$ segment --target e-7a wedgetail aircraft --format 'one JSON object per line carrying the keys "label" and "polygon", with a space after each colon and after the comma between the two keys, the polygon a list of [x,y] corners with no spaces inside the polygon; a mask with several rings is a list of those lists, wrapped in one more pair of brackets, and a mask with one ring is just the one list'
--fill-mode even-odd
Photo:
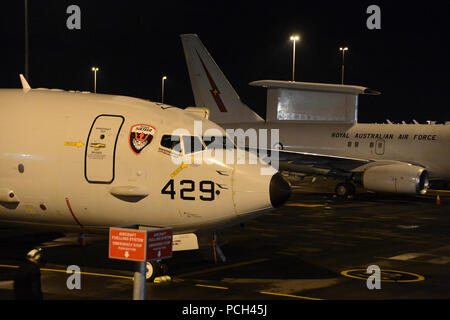
{"label": "e-7a wedgetail aircraft", "polygon": [[[193,34],[186,34],[181,36],[196,106],[210,108],[210,119],[227,129],[243,129],[250,138],[256,130],[279,129],[279,140],[267,147],[279,154],[279,170],[299,175],[328,176],[340,180],[335,189],[336,195],[345,197],[355,192],[355,183],[370,191],[383,193],[416,194],[425,194],[431,182],[439,181],[450,182],[450,125],[398,124],[369,124],[357,123],[358,94],[379,94],[379,92],[360,86],[269,80],[253,81],[250,85],[264,87],[268,89],[267,97],[266,120],[262,118],[241,101],[237,93],[198,37]],[[249,144],[245,143],[246,148],[253,149]]]}
{"label": "e-7a wedgetail aircraft", "polygon": [[[212,150],[206,146],[208,131],[227,139],[224,130],[211,121],[200,117],[195,112],[131,97],[49,89],[32,89],[21,75],[23,89],[0,89],[0,223],[10,222],[39,226],[50,226],[55,230],[75,229],[84,232],[108,231],[109,227],[137,225],[151,227],[172,227],[175,236],[208,230],[213,231],[257,216],[283,203],[290,194],[290,189],[279,173],[261,174],[262,169],[271,169],[269,165],[259,161],[254,164],[222,160],[216,156],[220,147],[225,148],[226,143],[221,143]],[[194,124],[201,125],[203,131],[194,135]],[[202,161],[190,161],[200,156]],[[177,244],[185,238],[179,236]]]}

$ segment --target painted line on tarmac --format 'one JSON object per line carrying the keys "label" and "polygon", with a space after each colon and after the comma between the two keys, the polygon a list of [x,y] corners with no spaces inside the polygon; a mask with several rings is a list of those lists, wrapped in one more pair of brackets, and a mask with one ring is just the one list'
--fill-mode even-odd
{"label": "painted line on tarmac", "polygon": [[11,265],[0,265],[0,267],[5,268],[19,268],[19,266]]}
{"label": "painted line on tarmac", "polygon": [[327,205],[322,204],[312,204],[296,203],[287,203],[283,205],[285,206],[292,207],[305,207],[310,208],[323,207]]}
{"label": "painted line on tarmac", "polygon": [[211,288],[216,289],[227,290],[230,288],[226,287],[219,286],[207,285],[199,284],[195,284],[196,287],[200,287]]}
{"label": "painted line on tarmac", "polygon": [[450,193],[450,190],[442,190],[432,189],[428,189],[428,191],[435,192]]}
{"label": "painted line on tarmac", "polygon": [[258,259],[250,261],[229,265],[213,268],[197,271],[192,272],[183,274],[176,276],[179,278],[188,277],[190,276],[213,272],[227,269],[234,268],[251,264],[259,263],[264,262],[269,260],[271,259],[265,258],[261,258],[263,259]]}
{"label": "painted line on tarmac", "polygon": [[294,298],[298,299],[307,300],[314,300],[319,301],[324,300],[324,299],[308,297],[295,295],[279,293],[273,292],[261,291],[258,293],[269,295],[279,296],[286,297]]}
{"label": "painted line on tarmac", "polygon": [[[107,274],[96,273],[86,272],[80,271],[82,272],[71,272],[68,274],[79,273],[83,275],[97,276],[101,277],[118,278],[130,280],[134,280],[134,277],[126,276],[115,275]],[[43,271],[54,272],[67,273],[67,270],[52,269],[42,268],[39,270]]]}
{"label": "painted line on tarmac", "polygon": [[[130,280],[134,280],[134,277],[116,275],[108,274],[85,272],[81,271],[83,272],[69,272],[68,274],[78,273],[82,275],[98,276],[103,277],[116,278],[120,278]],[[67,273],[67,270],[57,269],[44,268],[40,268],[41,271]],[[5,268],[19,268],[19,266],[11,265],[0,265],[0,267]]]}

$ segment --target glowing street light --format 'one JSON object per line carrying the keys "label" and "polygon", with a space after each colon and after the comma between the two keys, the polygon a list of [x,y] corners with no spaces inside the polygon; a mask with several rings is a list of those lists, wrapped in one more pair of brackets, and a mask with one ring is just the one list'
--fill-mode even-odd
{"label": "glowing street light", "polygon": [[168,77],[164,76],[162,78],[162,88],[161,99],[161,103],[164,103],[164,82],[167,78]]}
{"label": "glowing street light", "polygon": [[293,41],[293,60],[292,77],[292,81],[295,81],[295,47],[296,41],[299,41],[300,39],[301,38],[297,35],[292,35],[290,38],[291,41]]}
{"label": "glowing street light", "polygon": [[347,51],[350,49],[347,47],[341,47],[339,48],[342,53],[342,67],[341,80],[341,84],[344,84],[344,61],[345,51]]}
{"label": "glowing street light", "polygon": [[99,72],[99,68],[97,67],[92,67],[92,69],[91,69],[94,73],[94,93],[96,93],[96,89],[97,85],[96,84],[97,80],[97,76],[96,75],[98,70]]}

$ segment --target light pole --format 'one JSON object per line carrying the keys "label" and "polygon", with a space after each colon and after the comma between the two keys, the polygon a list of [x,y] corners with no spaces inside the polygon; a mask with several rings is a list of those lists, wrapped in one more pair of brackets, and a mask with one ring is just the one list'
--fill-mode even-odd
{"label": "light pole", "polygon": [[295,47],[296,41],[299,41],[300,39],[301,38],[297,35],[292,35],[290,38],[291,41],[293,41],[293,60],[292,77],[292,81],[295,81]]}
{"label": "light pole", "polygon": [[92,67],[92,69],[91,69],[94,73],[94,93],[96,93],[96,89],[97,87],[96,83],[97,81],[97,77],[96,75],[98,70],[99,72],[99,68],[97,67]]}
{"label": "light pole", "polygon": [[168,77],[164,76],[162,78],[162,88],[161,99],[161,103],[164,103],[164,82],[167,78]]}
{"label": "light pole", "polygon": [[24,16],[25,22],[25,26],[24,24],[25,32],[25,76],[28,81],[30,81],[29,76],[29,56],[28,58],[29,53],[29,49],[28,32],[28,0],[25,0],[24,4],[25,6],[25,18]]}
{"label": "light pole", "polygon": [[341,80],[341,84],[344,84],[344,61],[345,51],[347,51],[350,49],[347,47],[340,47],[340,51],[342,52],[342,69]]}

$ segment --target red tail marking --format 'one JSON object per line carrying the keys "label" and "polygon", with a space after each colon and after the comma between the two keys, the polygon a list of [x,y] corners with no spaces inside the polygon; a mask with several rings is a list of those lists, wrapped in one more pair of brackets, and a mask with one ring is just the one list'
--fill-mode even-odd
{"label": "red tail marking", "polygon": [[196,52],[198,57],[207,76],[209,82],[212,88],[210,91],[221,113],[222,112],[227,112],[227,109],[226,109],[222,100],[220,96],[220,92],[217,86],[212,77],[208,71],[203,61],[197,51]]}

